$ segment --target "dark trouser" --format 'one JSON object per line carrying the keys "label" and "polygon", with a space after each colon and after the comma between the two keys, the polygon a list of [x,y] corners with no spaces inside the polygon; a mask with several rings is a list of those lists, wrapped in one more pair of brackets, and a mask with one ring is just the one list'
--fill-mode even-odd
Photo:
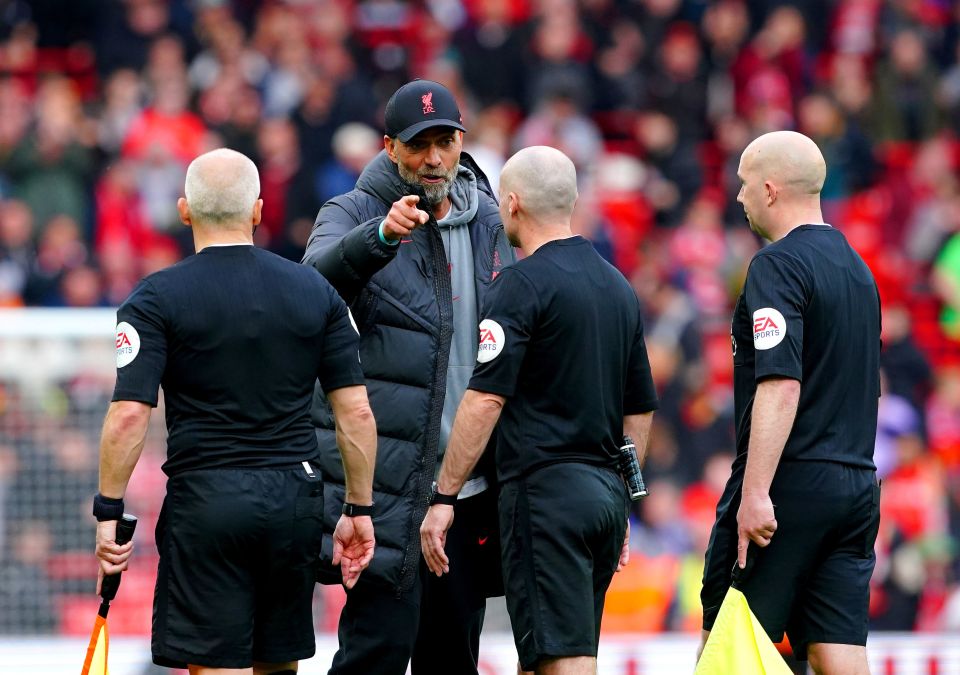
{"label": "dark trouser", "polygon": [[417,675],[448,675],[452,673],[474,675],[478,674],[479,641],[485,613],[485,598],[479,606],[468,601],[467,595],[450,593],[454,585],[449,583],[448,575],[438,578],[430,573],[423,564],[425,585],[418,634],[412,657],[412,674]]}
{"label": "dark trouser", "polygon": [[300,467],[248,469],[225,468],[188,471],[170,478],[155,536],[160,557],[154,602],[152,648],[154,663],[169,667],[185,667],[188,663],[218,668],[249,668],[253,662],[280,663],[310,658],[315,652],[312,610],[316,561],[319,555],[322,503],[320,480]]}
{"label": "dark trouser", "polygon": [[329,675],[364,675],[377,673],[402,675],[406,670],[415,642],[420,608],[422,583],[419,578],[410,591],[397,599],[395,591],[359,584],[347,593],[347,599],[341,614],[338,630],[339,649],[334,657]]}
{"label": "dark trouser", "polygon": [[[874,550],[880,519],[880,490],[874,471],[830,462],[781,461],[770,489],[778,528],[768,547],[759,548],[751,543],[749,555],[755,559],[751,570],[738,584],[755,616],[773,641],[779,641],[786,631],[797,659],[805,661],[808,643],[866,645],[870,589],[869,584],[876,561]],[[731,571],[737,557],[737,515],[741,497],[743,468],[737,466],[721,499],[706,558],[701,598],[704,609],[704,629],[711,630],[731,580]]]}
{"label": "dark trouser", "polygon": [[458,502],[454,525],[448,533],[446,551],[450,560],[450,573],[438,578],[428,572],[421,557],[419,575],[411,589],[398,598],[395,590],[360,583],[347,594],[338,629],[339,648],[328,675],[404,675],[412,657],[412,675],[476,675],[481,631],[491,570],[499,574],[499,538],[495,519],[487,515],[495,505],[495,495],[484,493]]}
{"label": "dark trouser", "polygon": [[597,656],[605,594],[617,567],[624,540],[629,502],[622,479],[614,470],[580,463],[569,462],[549,465],[501,485],[500,510],[504,576],[507,606],[520,663],[524,670],[534,670],[542,659],[556,657]]}

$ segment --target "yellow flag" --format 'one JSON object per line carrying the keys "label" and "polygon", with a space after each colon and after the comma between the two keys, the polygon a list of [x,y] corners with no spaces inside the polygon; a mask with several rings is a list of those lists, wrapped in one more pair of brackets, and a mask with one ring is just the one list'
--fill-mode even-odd
{"label": "yellow flag", "polygon": [[726,595],[695,671],[695,675],[793,675],[791,671],[750,609],[745,597],[739,590],[730,587]]}
{"label": "yellow flag", "polygon": [[94,628],[88,648],[81,675],[108,675],[107,660],[109,645],[109,639],[107,626],[105,618],[97,615]]}

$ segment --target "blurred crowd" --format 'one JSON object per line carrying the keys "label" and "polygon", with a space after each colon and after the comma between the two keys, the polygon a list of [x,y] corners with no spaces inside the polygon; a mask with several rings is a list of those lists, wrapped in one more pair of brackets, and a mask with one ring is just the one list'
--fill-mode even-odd
{"label": "blurred crowd", "polygon": [[[883,480],[882,523],[870,617],[878,630],[960,630],[960,56],[960,4],[943,0],[437,0],[5,0],[0,3],[0,306],[107,307],[118,304],[141,277],[193,253],[189,231],[178,223],[175,205],[189,160],[204,150],[227,145],[252,157],[260,169],[265,205],[256,243],[298,261],[320,204],[351,188],[362,167],[382,148],[382,105],[397,87],[415,76],[441,81],[455,91],[464,112],[465,146],[494,183],[505,159],[517,148],[540,143],[560,148],[575,161],[581,183],[576,227],[632,281],[647,310],[647,345],[662,401],[645,470],[651,492],[634,513],[633,561],[612,586],[604,626],[616,630],[696,630],[699,626],[699,584],[713,510],[733,459],[730,315],[750,258],[759,247],[736,202],[738,155],[752,138],[771,129],[796,129],[814,138],[826,156],[825,217],[846,235],[875,272],[884,305],[883,389],[875,459]],[[56,382],[36,403],[0,372],[0,589],[25,598],[0,598],[0,632],[23,625],[5,614],[45,588],[27,632],[65,631],[64,608],[78,590],[63,570],[70,555],[84,555],[82,579],[90,583],[92,520],[87,514],[96,479],[96,435],[112,382],[78,378]],[[162,478],[143,477],[150,513],[162,497]],[[68,521],[80,535],[50,532]]]}

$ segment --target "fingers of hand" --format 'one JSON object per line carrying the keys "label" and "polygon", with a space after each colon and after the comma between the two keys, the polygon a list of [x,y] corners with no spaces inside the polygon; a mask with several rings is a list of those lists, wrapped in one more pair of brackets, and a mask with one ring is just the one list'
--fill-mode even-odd
{"label": "fingers of hand", "polygon": [[373,557],[374,551],[371,547],[371,549],[365,553],[362,557],[359,562],[361,569],[366,569],[369,565]]}
{"label": "fingers of hand", "polygon": [[102,574],[107,576],[119,573],[127,569],[129,563],[125,561],[119,564],[106,561],[102,559],[100,561],[100,570]]}
{"label": "fingers of hand", "polygon": [[107,553],[115,555],[123,555],[131,553],[133,549],[133,542],[128,542],[123,545],[119,545],[111,540],[98,540],[96,543],[96,552],[98,556],[102,553]]}
{"label": "fingers of hand", "polygon": [[777,528],[776,520],[772,520],[755,527],[746,530],[750,540],[762,547],[768,546]]}
{"label": "fingers of hand", "polygon": [[128,544],[121,547],[111,543],[99,543],[96,548],[96,556],[101,562],[116,566],[125,564],[132,554],[132,545]]}
{"label": "fingers of hand", "polygon": [[395,241],[400,239],[409,235],[411,231],[409,227],[402,227],[388,217],[388,219],[384,222],[383,229],[384,238]]}
{"label": "fingers of hand", "polygon": [[449,560],[444,551],[441,545],[437,553],[437,557],[439,565],[440,571],[437,576],[439,576],[443,573],[449,573]]}
{"label": "fingers of hand", "polygon": [[440,536],[432,535],[426,541],[426,545],[424,549],[424,557],[430,570],[439,577],[448,570],[448,560],[443,550],[443,544]]}
{"label": "fingers of hand", "polygon": [[[428,220],[428,215],[411,204],[404,202],[412,197],[408,196],[393,204],[387,215],[384,231],[391,230],[405,235]],[[417,199],[415,195],[412,199]],[[406,231],[399,232],[401,229]]]}
{"label": "fingers of hand", "polygon": [[425,224],[429,219],[428,214],[422,210],[416,208],[420,198],[416,195],[408,195],[400,199],[396,204],[403,204],[406,208],[406,215],[417,224]]}
{"label": "fingers of hand", "polygon": [[741,532],[738,538],[737,557],[738,564],[741,569],[745,568],[747,555],[749,539]]}
{"label": "fingers of hand", "polygon": [[442,566],[440,563],[440,557],[436,549],[438,545],[433,538],[428,540],[428,544],[425,550],[425,559],[430,570],[439,577],[441,574]]}

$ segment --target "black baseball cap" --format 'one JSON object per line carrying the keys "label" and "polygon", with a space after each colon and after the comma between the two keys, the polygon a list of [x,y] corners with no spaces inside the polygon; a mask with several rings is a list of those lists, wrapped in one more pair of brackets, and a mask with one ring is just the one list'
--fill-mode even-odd
{"label": "black baseball cap", "polygon": [[443,85],[434,81],[418,79],[408,83],[397,90],[387,102],[385,110],[385,131],[389,137],[396,138],[405,143],[422,131],[431,127],[444,126],[466,131],[462,124],[462,117],[453,94]]}

